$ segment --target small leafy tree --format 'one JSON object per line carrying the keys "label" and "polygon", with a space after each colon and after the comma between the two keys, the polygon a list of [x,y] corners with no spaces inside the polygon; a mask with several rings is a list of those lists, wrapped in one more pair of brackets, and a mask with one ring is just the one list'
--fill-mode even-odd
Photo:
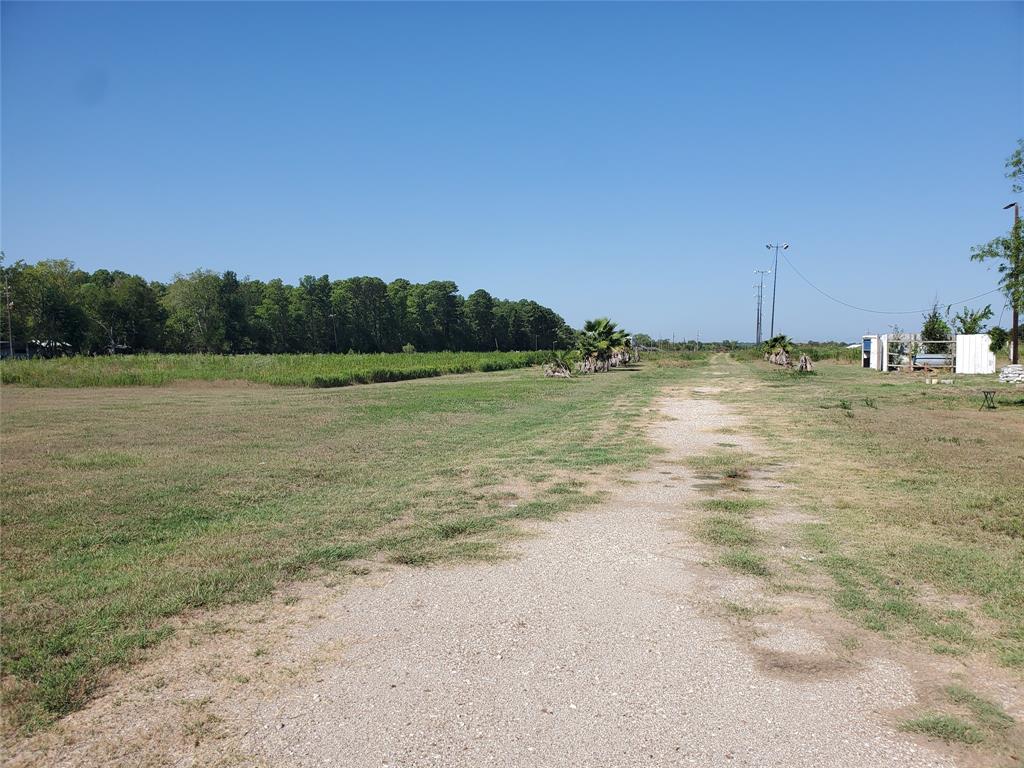
{"label": "small leafy tree", "polygon": [[950,340],[952,333],[949,325],[943,317],[939,310],[939,306],[936,302],[929,313],[925,315],[920,338],[924,341],[941,341]]}
{"label": "small leafy tree", "polygon": [[995,354],[1000,353],[1007,343],[1009,336],[1009,331],[1000,327],[992,327],[988,332],[990,339],[990,351]]}
{"label": "small leafy tree", "polygon": [[953,317],[953,324],[955,333],[962,334],[978,334],[984,331],[985,322],[993,316],[993,311],[990,305],[986,305],[983,309],[975,310],[965,307]]}

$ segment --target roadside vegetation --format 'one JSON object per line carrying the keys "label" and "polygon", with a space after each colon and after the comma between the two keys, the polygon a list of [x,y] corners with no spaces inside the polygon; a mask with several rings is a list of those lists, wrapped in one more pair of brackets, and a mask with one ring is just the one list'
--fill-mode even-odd
{"label": "roadside vegetation", "polygon": [[[359,572],[388,562],[420,565],[449,560],[500,558],[520,520],[546,518],[596,501],[594,482],[644,465],[654,449],[644,438],[645,409],[661,388],[695,378],[701,362],[667,357],[616,375],[584,376],[556,383],[528,370],[405,382],[389,386],[323,390],[227,386],[189,389],[129,388],[118,390],[5,388],[3,400],[4,534],[0,573],[3,595],[3,702],[7,727],[25,733],[83,705],[110,668],[128,664],[172,632],[172,618],[196,609],[261,598],[283,582],[331,570]],[[243,364],[246,358],[227,358],[225,365]],[[120,360],[82,361],[100,366]]]}
{"label": "roadside vegetation", "polygon": [[[731,366],[731,374],[746,383],[724,397],[744,414],[771,451],[762,461],[780,460],[787,493],[768,502],[795,507],[820,521],[802,526],[801,538],[809,562],[830,579],[835,606],[865,627],[888,635],[913,637],[938,654],[985,654],[1002,666],[1024,669],[1024,518],[1021,493],[1024,480],[1024,392],[1004,387],[999,393],[997,412],[979,411],[982,387],[992,387],[991,378],[961,377],[948,385],[925,385],[920,377],[881,374],[850,366],[826,365],[813,378],[755,363]],[[767,562],[767,571],[786,565]]]}
{"label": "roadside vegetation", "polygon": [[180,381],[239,381],[280,386],[330,387],[433,377],[448,374],[497,371],[537,365],[547,358],[545,352],[414,352],[386,354],[342,354],[246,355],[163,354],[90,357],[83,356],[54,359],[8,360],[0,364],[1,383],[37,387],[78,387],[155,386]]}

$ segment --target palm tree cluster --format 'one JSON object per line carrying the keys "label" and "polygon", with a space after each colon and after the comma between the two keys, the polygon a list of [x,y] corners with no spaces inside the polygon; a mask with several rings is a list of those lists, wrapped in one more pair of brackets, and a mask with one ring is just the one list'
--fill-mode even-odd
{"label": "palm tree cluster", "polygon": [[[763,349],[765,360],[773,364],[785,367],[792,367],[794,363],[793,359],[794,345],[793,340],[783,334],[779,334],[764,342]],[[813,370],[813,364],[809,355],[801,354],[798,361],[798,369],[803,372]]]}
{"label": "palm tree cluster", "polygon": [[627,364],[638,358],[632,344],[631,334],[617,327],[616,323],[607,318],[598,318],[586,321],[582,330],[576,335],[576,348],[568,351],[552,351],[545,367],[545,375],[556,377],[570,377],[574,372],[583,373],[607,372],[612,368]]}
{"label": "palm tree cluster", "polygon": [[577,338],[577,346],[581,359],[580,363],[581,371],[587,373],[602,371],[607,372],[610,368],[628,364],[631,359],[631,335],[624,330],[617,328],[617,324],[609,319],[604,317],[586,321],[582,331]]}
{"label": "palm tree cluster", "polygon": [[791,365],[791,357],[793,349],[793,342],[789,337],[783,334],[778,334],[764,342],[763,346],[764,358],[770,363],[783,366],[787,366]]}

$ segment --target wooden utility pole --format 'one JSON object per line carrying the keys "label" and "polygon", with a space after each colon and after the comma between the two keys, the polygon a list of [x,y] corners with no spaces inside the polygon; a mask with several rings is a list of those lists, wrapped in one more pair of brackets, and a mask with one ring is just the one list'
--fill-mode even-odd
{"label": "wooden utility pole", "polygon": [[[1011,364],[1019,364],[1019,309],[1017,303],[1013,300],[1020,297],[1014,296],[1011,285],[1011,307],[1012,311],[1011,344]],[[1014,236],[1019,225],[1019,204],[1014,202]],[[1024,254],[1017,254],[1018,259],[1024,258]],[[1014,239],[1012,234],[1011,241]]]}

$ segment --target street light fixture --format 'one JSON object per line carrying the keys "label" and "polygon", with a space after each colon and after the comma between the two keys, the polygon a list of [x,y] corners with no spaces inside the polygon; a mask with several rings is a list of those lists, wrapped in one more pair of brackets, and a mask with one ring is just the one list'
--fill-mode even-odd
{"label": "street light fixture", "polygon": [[788,243],[775,244],[767,244],[766,248],[770,250],[774,249],[775,253],[774,255],[773,280],[773,286],[772,307],[770,333],[770,338],[774,338],[774,325],[777,281],[778,263],[778,259],[779,249],[788,250],[789,246]]}

